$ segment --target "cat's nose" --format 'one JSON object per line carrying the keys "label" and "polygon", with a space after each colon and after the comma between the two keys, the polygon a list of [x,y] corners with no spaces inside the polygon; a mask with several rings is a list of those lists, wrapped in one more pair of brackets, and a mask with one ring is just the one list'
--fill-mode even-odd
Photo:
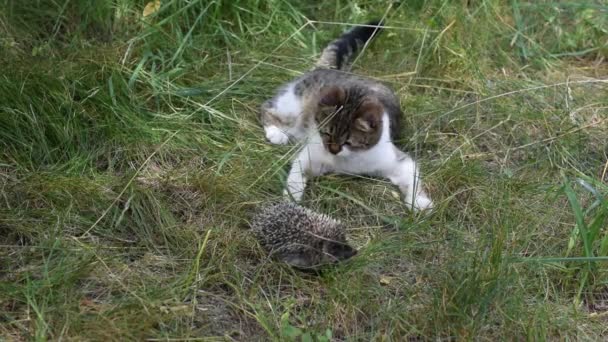
{"label": "cat's nose", "polygon": [[334,154],[334,155],[339,153],[341,150],[341,146],[337,144],[328,144],[328,149],[330,153]]}

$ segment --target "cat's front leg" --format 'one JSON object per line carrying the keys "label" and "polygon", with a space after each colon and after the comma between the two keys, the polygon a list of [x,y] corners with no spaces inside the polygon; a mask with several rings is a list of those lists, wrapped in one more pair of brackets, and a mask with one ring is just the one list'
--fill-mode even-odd
{"label": "cat's front leg", "polygon": [[390,179],[391,182],[398,186],[404,196],[405,203],[415,211],[419,211],[423,210],[432,209],[433,203],[429,196],[424,191],[422,182],[416,162],[406,154],[401,152],[394,168],[391,170],[385,173],[385,176]]}
{"label": "cat's front leg", "polygon": [[264,102],[260,108],[260,118],[262,125],[264,129],[266,140],[273,144],[283,145],[288,143],[290,139],[283,126],[280,119],[281,115],[278,113],[276,108],[274,107],[275,99],[271,99]]}
{"label": "cat's front leg", "polygon": [[287,181],[286,187],[284,191],[284,196],[287,197],[291,196],[296,202],[300,202],[304,192],[308,178],[308,174],[310,174],[310,159],[305,149],[299,153],[299,154],[293,162],[288,176]]}
{"label": "cat's front leg", "polygon": [[320,157],[321,152],[308,146],[302,149],[293,162],[287,180],[286,188],[283,195],[287,197],[291,196],[296,202],[300,202],[303,196],[306,185],[306,183],[311,176],[317,176],[327,172],[331,172],[332,170],[329,166],[322,162],[321,155]]}
{"label": "cat's front leg", "polygon": [[291,196],[296,202],[300,202],[303,196],[307,181],[309,177],[313,172],[312,167],[313,159],[312,161],[310,148],[307,146],[301,150],[293,161],[291,167],[287,180],[286,188],[283,193],[287,197]]}
{"label": "cat's front leg", "polygon": [[265,126],[264,128],[266,139],[271,143],[277,145],[284,145],[288,143],[289,141],[289,136],[282,130],[278,127],[274,125],[269,125],[271,126]]}

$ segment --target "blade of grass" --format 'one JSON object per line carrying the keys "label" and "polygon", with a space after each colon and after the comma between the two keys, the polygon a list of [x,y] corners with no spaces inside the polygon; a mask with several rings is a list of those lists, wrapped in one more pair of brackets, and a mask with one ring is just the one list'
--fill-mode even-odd
{"label": "blade of grass", "polygon": [[403,226],[401,218],[384,215],[380,213],[354,197],[348,194],[330,187],[326,186],[319,186],[323,189],[336,194],[347,199],[363,208],[370,213],[380,218],[384,222],[388,224],[392,225],[396,227],[401,227]]}
{"label": "blade of grass", "polygon": [[604,262],[608,261],[608,256],[596,256],[594,257],[518,257],[510,258],[510,262],[515,263],[539,262],[544,263],[551,263],[574,262],[586,262],[584,263],[593,262]]}
{"label": "blade of grass", "polygon": [[173,64],[176,59],[180,57],[183,50],[186,44],[189,40],[192,35],[192,33],[197,26],[199,22],[207,12],[209,8],[213,3],[214,2],[210,2],[201,12],[195,20],[191,27],[183,38],[178,48],[171,59],[169,63]]}
{"label": "blade of grass", "polygon": [[591,246],[591,242],[589,239],[589,231],[584,219],[584,215],[580,203],[577,198],[575,193],[564,174],[562,173],[564,181],[564,190],[567,197],[570,203],[573,213],[575,217],[576,224],[580,232],[580,236],[583,242],[585,255],[587,257],[593,257],[593,252]]}
{"label": "blade of grass", "polygon": [[513,10],[513,15],[515,23],[517,30],[516,35],[514,38],[518,47],[520,51],[520,57],[522,64],[526,64],[528,57],[528,53],[525,45],[523,41],[520,36],[524,31],[524,26],[520,10],[519,1],[517,0],[512,0],[511,2]]}

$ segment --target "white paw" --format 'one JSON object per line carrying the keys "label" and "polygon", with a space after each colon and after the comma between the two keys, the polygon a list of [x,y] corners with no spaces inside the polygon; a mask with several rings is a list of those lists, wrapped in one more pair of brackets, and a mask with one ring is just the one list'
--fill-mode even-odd
{"label": "white paw", "polygon": [[[414,200],[413,210],[417,212],[422,211],[429,210],[433,208],[433,203],[432,201],[428,196],[424,195],[417,195]],[[407,206],[409,207],[413,207],[411,203],[406,202]]]}
{"label": "white paw", "polygon": [[269,126],[264,128],[265,132],[266,138],[270,143],[274,144],[283,145],[288,143],[289,141],[289,137],[282,131],[277,127],[275,126]]}

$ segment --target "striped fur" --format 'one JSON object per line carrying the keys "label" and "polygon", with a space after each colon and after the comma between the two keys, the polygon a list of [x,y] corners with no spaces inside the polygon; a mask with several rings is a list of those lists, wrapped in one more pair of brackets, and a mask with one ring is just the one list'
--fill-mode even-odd
{"label": "striped fur", "polygon": [[332,42],[324,49],[320,58],[316,64],[316,68],[334,69],[343,70],[348,64],[355,53],[369,41],[379,34],[382,29],[383,23],[377,19],[362,26],[358,26],[350,30]]}

